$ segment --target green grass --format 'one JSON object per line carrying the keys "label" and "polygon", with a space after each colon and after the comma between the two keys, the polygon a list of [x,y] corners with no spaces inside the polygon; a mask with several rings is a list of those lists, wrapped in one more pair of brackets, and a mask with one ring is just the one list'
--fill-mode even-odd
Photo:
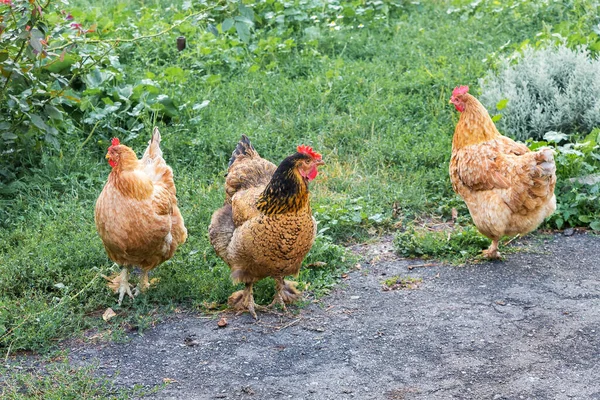
{"label": "green grass", "polygon": [[[111,273],[112,266],[94,229],[93,208],[110,169],[103,157],[114,128],[99,126],[91,141],[84,143],[87,133],[61,149],[59,156],[48,156],[41,167],[11,186],[9,194],[2,198],[0,218],[0,349],[48,351],[59,340],[91,328],[115,330],[123,323],[142,328],[158,314],[163,315],[180,306],[201,310],[203,302],[225,303],[228,295],[236,289],[230,281],[228,267],[217,257],[208,242],[207,228],[212,212],[223,203],[223,177],[229,156],[241,134],[247,134],[261,155],[277,163],[294,151],[296,144],[307,143],[323,154],[327,164],[311,186],[313,208],[321,232],[305,264],[324,260],[328,267],[302,270],[299,280],[317,295],[326,293],[349,262],[341,245],[368,237],[368,228],[393,226],[392,207],[397,204],[404,220],[425,213],[447,214],[453,206],[464,214],[465,208],[452,192],[447,171],[453,130],[457,117],[447,103],[451,90],[459,84],[470,84],[476,94],[477,80],[493,65],[482,61],[506,43],[532,39],[543,23],[556,21],[555,14],[522,15],[508,11],[481,16],[472,12],[448,13],[449,1],[436,1],[408,7],[388,20],[362,29],[322,30],[315,44],[272,57],[278,62],[272,69],[263,59],[257,72],[232,61],[228,69],[220,65],[219,78],[207,79],[206,71],[218,70],[203,60],[203,45],[190,38],[187,50],[178,54],[173,45],[177,32],[120,48],[124,79],[134,83],[145,77],[160,78],[161,89],[181,106],[180,117],[155,119],[147,114],[136,120],[146,125],[138,134],[118,135],[140,155],[155,123],[162,129],[164,158],[174,168],[180,206],[189,231],[189,240],[172,259],[155,270],[153,277],[161,278],[157,286],[133,302],[126,299],[120,308],[99,275]],[[78,17],[92,20],[100,7],[106,19],[116,14],[117,2],[108,1],[92,6],[75,1]],[[168,26],[180,1],[167,11],[168,1],[156,1],[139,10],[166,8],[163,19],[154,28]],[[255,287],[258,302],[268,302],[273,293],[272,282],[265,280]],[[99,317],[106,307],[113,307],[119,316],[107,324]],[[169,66],[183,70],[174,78],[168,77]],[[194,110],[192,105],[210,101],[209,106]],[[136,3],[132,2],[128,12],[135,14]],[[142,17],[139,23],[152,24]]]}
{"label": "green grass", "polygon": [[117,388],[108,378],[93,376],[96,371],[96,366],[76,367],[64,359],[56,359],[46,360],[35,366],[24,363],[14,363],[9,366],[0,365],[0,398],[10,400],[45,400],[88,399],[125,399],[138,398],[162,389],[158,386],[150,390],[137,386],[130,389]]}

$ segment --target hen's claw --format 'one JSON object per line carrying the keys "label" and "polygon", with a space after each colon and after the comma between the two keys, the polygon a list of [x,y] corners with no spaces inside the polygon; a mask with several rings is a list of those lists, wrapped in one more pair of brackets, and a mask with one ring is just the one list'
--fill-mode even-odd
{"label": "hen's claw", "polygon": [[232,308],[238,311],[238,314],[248,311],[254,319],[258,319],[255,311],[255,307],[259,309],[259,306],[255,304],[253,297],[252,290],[252,283],[246,283],[246,289],[234,292],[228,299],[228,305]]}
{"label": "hen's claw", "polygon": [[134,291],[134,296],[138,296],[139,294],[144,292],[149,289],[150,285],[148,277],[148,271],[142,270],[142,271],[139,282]]}
{"label": "hen's claw", "polygon": [[128,272],[127,268],[123,268],[119,277],[119,296],[118,305],[120,306],[124,297],[125,294],[129,294],[128,295],[132,300],[135,296],[133,295],[131,290],[131,286],[128,281]]}
{"label": "hen's claw", "polygon": [[493,240],[492,243],[488,249],[482,251],[483,256],[484,256],[490,259],[499,259],[501,258],[501,254],[498,250],[498,240]]}
{"label": "hen's claw", "polygon": [[284,313],[289,314],[285,304],[289,304],[294,302],[298,300],[301,296],[301,292],[297,288],[297,282],[284,280],[283,278],[276,278],[276,292],[273,300],[268,307],[271,308],[277,305],[281,305]]}

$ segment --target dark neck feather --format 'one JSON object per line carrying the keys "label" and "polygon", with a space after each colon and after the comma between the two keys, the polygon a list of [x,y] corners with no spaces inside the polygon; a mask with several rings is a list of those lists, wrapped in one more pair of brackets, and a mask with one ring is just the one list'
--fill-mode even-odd
{"label": "dark neck feather", "polygon": [[260,196],[256,204],[259,211],[267,215],[290,213],[291,212],[297,212],[309,205],[308,193],[308,186],[306,180],[302,178],[295,167],[294,156],[290,156],[281,163],[273,175],[270,182]]}

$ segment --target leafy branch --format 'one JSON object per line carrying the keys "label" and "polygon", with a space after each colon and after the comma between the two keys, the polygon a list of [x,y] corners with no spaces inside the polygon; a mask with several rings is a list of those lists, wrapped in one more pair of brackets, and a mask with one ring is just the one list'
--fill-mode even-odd
{"label": "leafy branch", "polygon": [[215,5],[206,8],[199,12],[193,13],[178,21],[169,27],[159,32],[128,39],[119,38],[109,39],[95,39],[79,41],[75,40],[71,41],[59,46],[47,49],[50,51],[57,51],[62,50],[67,47],[79,43],[84,42],[85,44],[102,43],[129,43],[157,37],[161,36],[171,31],[179,26],[186,21],[194,17],[202,14],[215,8],[222,2],[218,1]]}

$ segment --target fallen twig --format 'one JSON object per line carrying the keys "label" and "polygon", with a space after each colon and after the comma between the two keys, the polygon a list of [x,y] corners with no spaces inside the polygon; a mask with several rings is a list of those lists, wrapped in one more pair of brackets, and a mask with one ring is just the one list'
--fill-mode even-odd
{"label": "fallen twig", "polygon": [[408,270],[411,270],[415,268],[426,267],[430,267],[437,266],[440,264],[434,263],[427,263],[423,264],[416,264],[407,266]]}
{"label": "fallen twig", "polygon": [[503,245],[505,246],[509,245],[511,243],[515,240],[519,238],[520,236],[520,234],[518,234],[515,236]]}

